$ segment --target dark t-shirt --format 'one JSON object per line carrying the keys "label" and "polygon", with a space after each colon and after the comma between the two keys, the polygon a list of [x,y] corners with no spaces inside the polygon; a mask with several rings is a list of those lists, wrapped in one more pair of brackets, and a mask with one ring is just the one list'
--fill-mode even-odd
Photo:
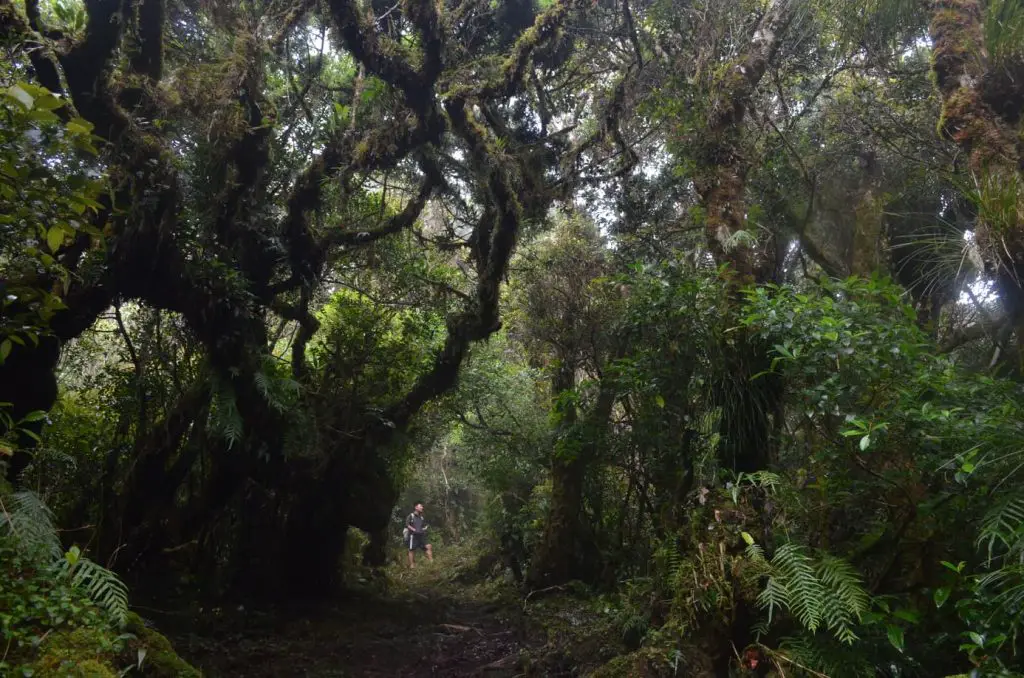
{"label": "dark t-shirt", "polygon": [[410,529],[410,531],[416,534],[422,534],[423,531],[426,524],[425,519],[422,515],[418,515],[414,512],[407,517],[407,525]]}

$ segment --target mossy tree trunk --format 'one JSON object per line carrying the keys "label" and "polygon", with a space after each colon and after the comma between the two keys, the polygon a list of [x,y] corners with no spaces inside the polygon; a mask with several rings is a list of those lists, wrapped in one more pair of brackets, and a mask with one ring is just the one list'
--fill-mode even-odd
{"label": "mossy tree trunk", "polygon": [[[207,549],[206,562],[237,573],[254,553],[274,564],[264,581],[316,585],[332,579],[347,524],[381,535],[395,497],[380,453],[426,404],[452,388],[470,345],[498,331],[500,290],[526,209],[544,215],[555,195],[527,177],[560,166],[556,151],[539,166],[529,155],[544,139],[521,143],[477,112],[520,98],[537,55],[560,38],[560,27],[575,3],[557,2],[511,39],[506,53],[486,54],[501,65],[485,80],[464,75],[477,70],[476,53],[456,55],[446,44],[459,37],[441,15],[445,8],[427,0],[403,1],[402,14],[417,47],[402,49],[351,0],[293,3],[271,34],[248,23],[238,3],[205,3],[183,21],[197,21],[202,61],[223,69],[228,93],[188,93],[181,84],[190,67],[177,51],[164,51],[164,40],[178,27],[175,2],[102,0],[86,3],[87,29],[81,38],[50,30],[11,0],[0,0],[0,28],[31,65],[41,85],[71,101],[78,115],[92,124],[110,180],[112,201],[92,225],[106,234],[101,248],[64,246],[56,254],[72,269],[84,261],[52,322],[53,337],[38,348],[20,346],[0,368],[0,400],[14,403],[14,413],[50,409],[56,396],[54,375],[60,343],[79,337],[116,300],[179,313],[203,348],[212,376],[234,399],[244,430],[230,450],[214,446],[200,469],[178,464],[187,416],[146,424],[171,435],[142,451],[117,507],[133,511],[133,532],[162,529],[150,519],[189,476],[198,486],[175,518],[183,538]],[[467,286],[462,307],[449,309],[444,343],[411,388],[381,412],[364,402],[329,403],[334,409],[363,413],[343,445],[319,445],[285,458],[286,416],[268,400],[257,384],[271,355],[267,319],[275,317],[299,327],[292,351],[293,379],[309,384],[306,346],[318,329],[311,301],[323,290],[330,263],[413,227],[428,201],[442,195],[464,205],[463,184],[483,210],[466,210],[477,277]],[[282,58],[286,42],[311,12],[337,36],[340,48],[391,92],[380,100],[395,109],[343,133],[320,128],[313,159],[293,167],[271,148],[280,131],[266,74],[295,60]],[[328,189],[401,166],[420,181],[401,211],[364,229],[320,228],[312,217],[346,209],[348,192]],[[444,145],[466,154],[459,191],[446,184]],[[201,398],[190,409],[193,427],[205,424],[194,414],[210,404]],[[204,141],[197,158],[182,159],[196,139]],[[318,422],[316,440],[330,439],[328,422]],[[264,584],[242,575],[235,582],[252,589]],[[358,490],[373,493],[372,501],[352,501]],[[152,498],[144,492],[152,481],[159,490]],[[28,461],[19,455],[14,472]]]}
{"label": "mossy tree trunk", "polygon": [[1000,296],[1017,335],[1019,370],[1024,370],[1024,216],[1024,186],[1018,136],[1007,123],[1007,119],[1019,119],[1019,105],[1015,110],[1003,110],[1003,117],[991,106],[991,92],[986,98],[986,83],[992,82],[984,32],[984,6],[980,0],[936,0],[932,5],[932,19],[929,29],[933,44],[933,73],[943,102],[938,133],[958,144],[967,153],[967,166],[977,187],[978,215],[974,231],[989,273],[996,281]]}

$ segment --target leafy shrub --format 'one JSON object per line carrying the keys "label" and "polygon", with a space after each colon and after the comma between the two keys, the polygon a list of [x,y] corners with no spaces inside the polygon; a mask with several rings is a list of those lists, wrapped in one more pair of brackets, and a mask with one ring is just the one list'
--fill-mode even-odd
{"label": "leafy shrub", "polygon": [[93,678],[122,675],[114,666],[134,665],[143,675],[175,677],[199,675],[175,654],[166,639],[146,627],[136,615],[129,613],[126,587],[114,573],[84,557],[78,547],[63,551],[49,509],[33,492],[22,491],[17,493],[0,493],[0,630],[0,640],[6,648],[0,663],[0,675],[52,675]]}

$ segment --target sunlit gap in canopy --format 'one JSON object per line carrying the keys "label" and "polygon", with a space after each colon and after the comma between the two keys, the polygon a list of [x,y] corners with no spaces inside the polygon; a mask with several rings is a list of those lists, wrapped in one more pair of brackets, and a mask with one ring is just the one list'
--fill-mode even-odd
{"label": "sunlit gap in canopy", "polygon": [[[957,300],[957,304],[973,306],[976,302],[984,306],[991,306],[999,303],[999,297],[993,281],[979,273],[975,276],[974,280],[966,284],[965,289],[960,292]],[[975,248],[975,236],[973,230],[964,230],[965,248]],[[970,298],[973,294],[974,299]]]}

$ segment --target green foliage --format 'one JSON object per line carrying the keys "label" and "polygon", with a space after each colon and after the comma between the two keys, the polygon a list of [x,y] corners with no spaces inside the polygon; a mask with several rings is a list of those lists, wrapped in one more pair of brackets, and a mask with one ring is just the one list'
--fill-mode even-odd
{"label": "green foliage", "polygon": [[70,273],[56,258],[60,249],[77,238],[98,239],[103,234],[89,219],[102,207],[98,201],[104,188],[102,175],[90,156],[96,155],[90,123],[78,117],[60,118],[66,111],[66,102],[44,88],[18,78],[16,69],[8,67],[0,81],[0,206],[0,258],[5,270],[5,283],[0,289],[0,366],[6,360],[14,345],[37,344],[54,313],[64,307],[61,297],[70,284]]}
{"label": "green foliage", "polygon": [[839,641],[850,644],[857,640],[854,628],[869,608],[869,596],[864,589],[861,575],[845,561],[826,553],[814,558],[798,545],[787,543],[777,549],[770,561],[766,561],[760,548],[751,540],[747,551],[749,559],[765,565],[766,584],[758,599],[759,605],[767,611],[770,625],[776,610],[786,610],[796,618],[805,629],[813,634],[821,628],[830,630]]}
{"label": "green foliage", "polygon": [[213,391],[213,401],[211,405],[209,425],[212,431],[223,438],[230,448],[237,444],[244,438],[244,423],[238,409],[236,397],[232,385],[224,380],[216,379]]}
{"label": "green foliage", "polygon": [[25,561],[56,578],[66,582],[74,589],[80,591],[97,605],[104,609],[117,626],[124,626],[128,612],[127,588],[114,573],[84,557],[78,547],[74,546],[65,553],[61,546],[51,511],[39,497],[30,491],[21,491],[0,498],[0,509],[3,513],[4,522],[2,536],[21,554]]}
{"label": "green foliage", "polygon": [[62,557],[63,551],[54,522],[53,513],[36,493],[29,491],[21,491],[2,496],[0,508],[3,512],[4,526],[4,533],[28,558],[43,562],[56,562]]}
{"label": "green foliage", "polygon": [[128,607],[128,594],[127,587],[114,573],[83,556],[78,546],[73,546],[65,555],[65,564],[62,574],[70,579],[72,585],[86,592],[89,598],[105,609],[111,616],[119,627],[123,627],[127,621]]}
{"label": "green foliage", "polygon": [[95,678],[122,675],[135,668],[142,675],[158,678],[178,678],[200,675],[173,652],[166,638],[146,627],[136,614],[128,612],[127,588],[114,573],[84,557],[77,545],[64,552],[60,545],[50,509],[33,492],[0,493],[0,505],[4,522],[0,533],[0,639],[6,650],[0,660],[0,671],[3,675],[76,676]]}
{"label": "green foliage", "polygon": [[0,540],[0,633],[4,646],[9,648],[7,658],[0,661],[0,672],[12,671],[20,662],[29,660],[40,641],[51,630],[82,628],[93,629],[103,632],[112,628],[112,621],[107,612],[90,600],[85,591],[71,585],[66,578],[55,576],[54,568],[46,561],[41,562],[27,555],[5,534]]}
{"label": "green foliage", "polygon": [[1020,59],[1024,53],[1024,6],[1017,0],[994,0],[986,3],[985,18],[985,42],[988,54],[998,66],[1003,66],[1015,59]]}
{"label": "green foliage", "polygon": [[[892,519],[868,498],[873,494],[890,497],[920,519],[904,527],[942,547],[937,552],[965,560],[953,579],[937,559],[925,564],[930,579],[941,581],[929,593],[937,610],[927,621],[936,632],[931,638],[919,636],[920,613],[859,612],[872,624],[885,629],[885,636],[858,633],[867,647],[886,642],[901,653],[900,662],[913,667],[927,652],[956,643],[974,664],[1010,669],[1017,660],[1009,639],[1017,633],[1016,611],[1021,602],[1017,564],[1021,510],[1019,497],[1009,489],[1019,467],[1019,448],[1010,433],[1021,411],[1021,392],[1015,385],[962,370],[950,357],[936,355],[928,338],[915,326],[913,312],[902,303],[899,290],[878,279],[827,283],[820,293],[787,288],[750,292],[746,324],[774,343],[772,369],[787,376],[793,401],[802,411],[800,428],[789,436],[780,461],[793,480],[807,488],[793,497],[782,484],[788,532],[823,535],[829,544],[843,532],[822,532],[821,512],[855,522],[857,529],[844,538],[853,557],[870,572],[877,568],[877,550],[890,539]],[[963,534],[978,535],[978,553],[965,548]],[[763,599],[774,606],[782,594],[770,586]],[[802,619],[822,622],[804,607]],[[969,560],[978,574],[964,573]],[[812,486],[806,479],[810,473],[817,476]],[[806,591],[815,591],[808,578]]]}

